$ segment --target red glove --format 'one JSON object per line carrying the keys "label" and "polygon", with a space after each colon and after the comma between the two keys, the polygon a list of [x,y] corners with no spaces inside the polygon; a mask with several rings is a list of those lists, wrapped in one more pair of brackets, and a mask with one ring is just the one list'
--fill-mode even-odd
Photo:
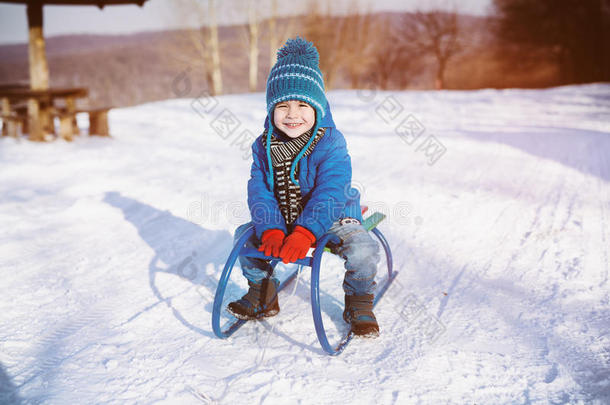
{"label": "red glove", "polygon": [[261,244],[258,250],[263,251],[266,256],[272,255],[276,257],[280,256],[280,249],[283,243],[285,235],[283,231],[279,229],[269,229],[264,231],[261,238]]}
{"label": "red glove", "polygon": [[308,251],[311,246],[316,240],[315,236],[310,231],[303,227],[297,225],[292,233],[288,236],[286,238],[280,252],[280,257],[284,263],[292,263],[299,259],[305,258]]}

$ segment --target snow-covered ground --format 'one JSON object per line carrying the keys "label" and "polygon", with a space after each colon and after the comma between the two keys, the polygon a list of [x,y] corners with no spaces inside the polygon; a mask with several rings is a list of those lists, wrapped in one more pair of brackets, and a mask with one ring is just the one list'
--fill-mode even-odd
{"label": "snow-covered ground", "polygon": [[[396,404],[610,403],[610,85],[598,84],[539,90],[416,92],[333,91],[329,95],[337,127],[345,134],[353,161],[354,183],[370,207],[389,216],[380,226],[393,248],[398,279],[376,309],[382,332],[378,340],[353,340],[342,355],[333,358],[322,351],[314,330],[309,301],[310,274],[306,271],[280,294],[281,312],[277,317],[247,324],[228,340],[216,339],[211,330],[212,299],[236,226],[247,221],[246,182],[249,175],[249,137],[260,133],[264,115],[264,94],[234,95],[208,99],[185,98],[114,110],[110,114],[112,139],[79,137],[72,144],[61,141],[43,144],[0,138],[0,403],[91,404],[167,403]],[[326,257],[321,286],[323,310],[330,337],[337,340],[342,330],[342,265],[336,257]],[[236,267],[225,300],[241,296],[247,287]]]}

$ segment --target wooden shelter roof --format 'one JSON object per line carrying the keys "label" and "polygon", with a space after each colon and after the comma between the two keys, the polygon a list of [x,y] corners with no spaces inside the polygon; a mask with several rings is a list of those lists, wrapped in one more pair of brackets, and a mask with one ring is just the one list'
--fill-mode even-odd
{"label": "wooden shelter roof", "polygon": [[0,0],[0,3],[12,3],[29,5],[29,4],[52,5],[86,6],[96,6],[101,9],[107,5],[121,5],[134,4],[141,6],[148,0]]}

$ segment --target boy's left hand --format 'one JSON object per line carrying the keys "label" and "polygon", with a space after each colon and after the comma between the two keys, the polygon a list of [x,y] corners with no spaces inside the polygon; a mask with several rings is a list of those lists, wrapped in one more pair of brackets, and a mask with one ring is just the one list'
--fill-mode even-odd
{"label": "boy's left hand", "polygon": [[316,240],[315,236],[310,231],[303,227],[297,225],[292,233],[288,236],[285,239],[279,255],[283,262],[284,263],[291,263],[296,261],[296,260],[305,258],[308,251],[311,246]]}

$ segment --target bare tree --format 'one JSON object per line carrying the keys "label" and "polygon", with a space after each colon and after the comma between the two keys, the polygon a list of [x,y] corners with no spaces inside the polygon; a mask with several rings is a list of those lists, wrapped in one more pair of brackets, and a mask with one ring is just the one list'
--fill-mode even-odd
{"label": "bare tree", "polygon": [[[517,0],[494,0],[493,4],[498,18],[496,29],[496,34],[503,47],[503,52],[510,47],[514,49],[515,59],[521,62],[524,58],[536,63],[542,60],[552,60],[560,71],[562,82],[607,81],[610,77],[610,57],[607,49],[610,38],[610,0],[539,0],[535,1]],[[512,59],[509,63],[514,66]]]}
{"label": "bare tree", "polygon": [[306,38],[314,43],[318,49],[320,56],[320,68],[323,72],[327,89],[333,89],[340,74],[344,75],[350,88],[359,88],[363,86],[365,81],[369,82],[374,80],[381,84],[381,88],[386,88],[392,74],[402,62],[404,51],[390,27],[390,21],[370,12],[369,4],[367,0],[363,3],[357,0],[350,0],[348,14],[344,16],[332,16],[330,3],[326,3],[325,9],[319,1],[311,0],[308,5],[308,13],[304,20]]}
{"label": "bare tree", "polygon": [[255,5],[253,4],[254,0],[248,0],[249,25],[248,23],[249,43],[249,90],[254,93],[257,89],[258,61],[259,50],[258,47],[258,31],[259,25],[257,13]]}
{"label": "bare tree", "polygon": [[455,11],[451,12],[439,11],[423,12],[419,11],[415,13],[408,15],[402,27],[402,37],[409,45],[414,47],[422,54],[432,54],[436,61],[435,88],[442,89],[445,87],[444,76],[448,63],[462,48],[459,37],[458,17]]}
{"label": "bare tree", "polygon": [[376,61],[376,54],[375,50],[376,44],[373,38],[379,33],[382,28],[375,23],[373,15],[367,10],[362,11],[357,0],[352,0],[350,7],[350,14],[347,15],[342,22],[342,50],[343,58],[339,62],[344,68],[347,73],[350,83],[350,88],[359,88],[364,77]]}
{"label": "bare tree", "polygon": [[268,43],[269,49],[269,70],[275,65],[277,57],[277,52],[280,46],[289,38],[295,35],[295,29],[296,23],[302,16],[290,16],[278,18],[277,9],[277,0],[270,0],[270,12],[268,20],[266,22],[268,29],[264,31],[265,39]]}
{"label": "bare tree", "polygon": [[166,56],[171,64],[183,69],[185,68],[196,72],[201,71],[205,76],[205,80],[210,93],[217,95],[222,94],[222,78],[220,62],[220,46],[216,16],[216,5],[214,0],[208,0],[207,9],[203,3],[193,0],[181,0],[173,9],[173,16],[185,25],[189,22],[196,20],[197,27],[178,31],[178,40],[179,46],[172,45],[167,47]]}
{"label": "bare tree", "polygon": [[209,38],[208,43],[210,47],[211,59],[213,94],[216,95],[222,94],[222,80],[220,64],[220,55],[218,35],[218,26],[216,18],[215,7],[214,0],[208,0],[209,26],[208,30],[209,32]]}
{"label": "bare tree", "polygon": [[269,39],[269,47],[270,51],[269,54],[270,58],[269,63],[270,68],[275,64],[277,56],[276,52],[278,48],[278,40],[276,27],[277,11],[277,0],[271,0],[271,10],[270,17],[268,21]]}
{"label": "bare tree", "polygon": [[410,42],[403,40],[398,29],[391,18],[387,18],[379,17],[370,39],[373,49],[373,61],[370,68],[372,77],[377,85],[381,89],[389,89],[392,78],[396,81],[399,89],[404,89],[415,72],[420,65],[420,59],[418,56],[417,51]]}
{"label": "bare tree", "polygon": [[331,16],[331,2],[327,3],[326,10],[322,10],[322,6],[318,0],[310,0],[308,4],[308,13],[304,19],[304,30],[306,39],[313,42],[317,49],[319,54],[319,62],[320,70],[323,72],[326,90],[333,88],[337,73],[343,64],[345,64],[346,52],[345,44],[348,39],[348,32],[345,19]]}

